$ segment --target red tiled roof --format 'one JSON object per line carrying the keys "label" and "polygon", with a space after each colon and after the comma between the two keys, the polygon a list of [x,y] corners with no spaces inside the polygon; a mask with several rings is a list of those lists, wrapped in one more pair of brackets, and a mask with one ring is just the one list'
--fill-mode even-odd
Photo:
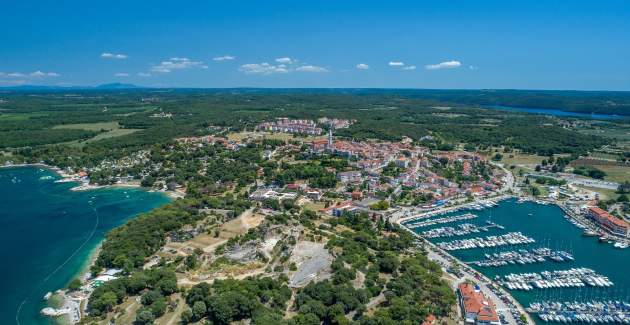
{"label": "red tiled roof", "polygon": [[469,313],[475,313],[477,316],[477,320],[492,322],[498,321],[498,317],[494,308],[494,304],[491,300],[486,298],[482,292],[476,290],[474,285],[467,283],[463,283],[459,285],[460,294],[461,293],[465,311]]}
{"label": "red tiled roof", "polygon": [[589,210],[597,215],[601,218],[607,219],[609,221],[617,226],[625,228],[628,228],[628,223],[623,220],[620,219],[613,216],[606,211],[598,207],[590,207]]}

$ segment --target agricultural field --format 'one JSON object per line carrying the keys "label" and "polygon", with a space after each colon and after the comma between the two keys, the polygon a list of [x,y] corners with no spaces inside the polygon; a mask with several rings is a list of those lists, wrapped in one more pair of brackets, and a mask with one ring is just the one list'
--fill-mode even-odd
{"label": "agricultural field", "polygon": [[55,129],[70,129],[90,131],[102,132],[89,139],[80,142],[78,141],[73,141],[68,144],[75,145],[80,145],[105,139],[127,135],[139,131],[139,129],[122,129],[119,123],[114,121],[114,122],[85,123],[73,124],[68,124],[58,125],[52,128]]}
{"label": "agricultural field", "polygon": [[580,166],[589,167],[595,168],[603,171],[606,175],[604,178],[605,180],[615,182],[619,182],[630,181],[630,165],[625,166],[618,163],[614,161],[607,160],[593,159],[579,159],[571,163],[571,167],[576,167]]}

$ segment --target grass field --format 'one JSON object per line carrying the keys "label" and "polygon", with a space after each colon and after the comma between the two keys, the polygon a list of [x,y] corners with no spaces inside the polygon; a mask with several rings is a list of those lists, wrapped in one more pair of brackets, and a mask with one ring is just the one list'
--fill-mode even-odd
{"label": "grass field", "polygon": [[81,146],[86,143],[97,141],[104,139],[126,135],[139,131],[139,129],[122,129],[118,123],[119,122],[112,122],[87,123],[77,124],[70,124],[58,125],[52,128],[55,129],[78,129],[90,131],[105,131],[87,140],[82,142],[76,141],[69,142],[68,144]]}
{"label": "grass field", "polygon": [[115,129],[97,135],[94,137],[85,141],[87,143],[96,141],[108,138],[116,137],[125,135],[140,131],[139,129]]}
{"label": "grass field", "polygon": [[120,125],[115,121],[111,122],[90,123],[72,124],[66,124],[54,126],[53,129],[77,129],[91,131],[98,131],[105,130],[110,131],[116,129],[120,129]]}
{"label": "grass field", "polygon": [[[579,166],[593,167],[601,170],[606,173],[605,180],[609,181],[618,182],[630,181],[630,166],[623,166],[615,164],[611,162],[605,161],[601,161],[602,163],[598,165],[597,160],[588,160],[588,163],[581,163],[579,162],[570,164],[574,167]],[[586,161],[585,159],[581,161]]]}
{"label": "grass field", "polygon": [[[500,162],[509,167],[511,165],[521,166],[525,165],[530,166],[534,166],[541,163],[543,159],[547,159],[548,157],[527,154],[515,153],[500,153],[504,156]],[[493,152],[491,155],[487,156],[488,159],[491,159],[494,154]]]}
{"label": "grass field", "polygon": [[43,113],[3,113],[1,114],[0,115],[0,122],[21,121],[27,120],[31,117],[42,116],[47,115]]}

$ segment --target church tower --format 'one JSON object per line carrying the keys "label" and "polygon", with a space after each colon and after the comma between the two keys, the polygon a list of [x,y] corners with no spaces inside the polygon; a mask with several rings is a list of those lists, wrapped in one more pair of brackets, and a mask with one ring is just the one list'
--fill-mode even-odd
{"label": "church tower", "polygon": [[333,149],[333,137],[332,124],[329,129],[328,138],[328,149],[332,151]]}

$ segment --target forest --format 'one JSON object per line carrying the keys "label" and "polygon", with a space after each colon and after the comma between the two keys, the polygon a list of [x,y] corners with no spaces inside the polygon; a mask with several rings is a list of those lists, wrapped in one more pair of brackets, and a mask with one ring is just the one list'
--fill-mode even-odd
{"label": "forest", "polygon": [[[404,135],[415,140],[425,139],[426,145],[440,149],[448,149],[459,143],[481,148],[500,145],[542,155],[565,153],[582,154],[609,142],[597,135],[587,135],[564,127],[553,117],[484,109],[473,98],[494,96],[487,104],[542,106],[556,107],[564,102],[570,110],[578,101],[592,103],[604,95],[539,93],[501,91],[476,93],[464,91],[358,90],[250,90],[246,89],[226,90],[167,90],[136,89],[114,91],[83,90],[68,94],[61,92],[41,93],[5,92],[0,94],[0,149],[16,155],[13,159],[38,160],[54,159],[60,165],[88,164],[108,156],[124,156],[130,152],[166,142],[176,137],[209,134],[218,128],[227,128],[231,131],[252,130],[260,122],[280,117],[301,118],[335,117],[357,120],[350,128],[335,131],[335,136],[360,139],[400,140]],[[109,136],[106,130],[83,128],[82,124],[116,122],[122,130],[135,130],[131,133]],[[556,105],[536,105],[529,103],[535,97],[557,99]],[[623,93],[615,94],[619,103],[617,107],[624,107],[627,95]],[[614,113],[625,115],[625,108]],[[73,155],[73,162],[67,159],[68,155]],[[627,123],[624,119],[614,123]]]}

